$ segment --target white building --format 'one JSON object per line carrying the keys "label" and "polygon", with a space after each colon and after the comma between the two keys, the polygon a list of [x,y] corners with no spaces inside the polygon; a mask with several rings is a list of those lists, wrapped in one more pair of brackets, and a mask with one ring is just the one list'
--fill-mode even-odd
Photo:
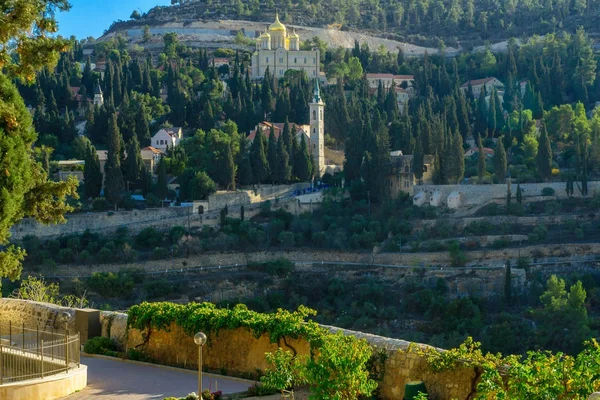
{"label": "white building", "polygon": [[370,88],[374,89],[378,88],[380,82],[384,88],[389,88],[393,83],[399,88],[405,86],[408,88],[413,86],[414,79],[414,75],[395,75],[387,73],[370,73],[365,75],[368,82]]}
{"label": "white building", "polygon": [[288,34],[287,29],[279,20],[278,14],[274,23],[269,26],[268,31],[264,33],[257,39],[256,46],[256,51],[252,56],[252,62],[251,75],[253,79],[259,79],[263,77],[268,67],[270,73],[277,78],[283,77],[288,70],[304,71],[309,78],[315,79],[320,77],[320,53],[318,49],[304,51],[300,50],[300,40],[299,35],[295,33]]}
{"label": "white building", "polygon": [[177,146],[180,142],[182,138],[182,128],[178,127],[172,128],[164,128],[159,130],[152,138],[151,142],[151,146],[159,150],[165,151],[169,147],[173,147]]}
{"label": "white building", "polygon": [[475,98],[479,97],[481,91],[485,88],[486,94],[489,96],[494,88],[499,91],[504,92],[504,84],[495,77],[486,78],[468,81],[462,84],[460,88],[464,94],[468,94],[469,86],[472,88],[472,92]]}

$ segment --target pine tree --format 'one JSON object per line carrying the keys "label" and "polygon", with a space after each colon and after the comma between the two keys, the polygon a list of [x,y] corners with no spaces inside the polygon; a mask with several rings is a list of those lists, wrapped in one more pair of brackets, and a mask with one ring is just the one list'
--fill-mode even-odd
{"label": "pine tree", "polygon": [[453,182],[460,183],[464,176],[465,170],[464,154],[463,141],[461,135],[456,131],[452,140],[452,170],[453,168],[452,174]]}
{"label": "pine tree", "polygon": [[155,189],[155,193],[157,197],[161,200],[167,199],[168,193],[168,187],[167,176],[166,165],[165,160],[161,158],[158,165],[158,175],[157,184]]}
{"label": "pine tree", "polygon": [[417,136],[414,154],[413,157],[413,163],[412,168],[415,178],[419,183],[422,179],[423,175],[424,163],[424,156],[423,149],[420,136]]}
{"label": "pine tree", "polygon": [[235,178],[236,170],[230,143],[224,144],[225,150],[225,154],[222,161],[222,166],[220,174],[222,178],[220,184],[227,190],[236,190]]}
{"label": "pine tree", "polygon": [[289,161],[289,155],[286,150],[284,140],[281,134],[277,143],[277,169],[276,167],[277,175],[277,179],[278,183],[282,184],[286,183],[290,181],[291,177],[292,170]]}
{"label": "pine tree", "polygon": [[143,161],[141,155],[140,146],[136,135],[133,135],[128,145],[127,150],[127,157],[125,163],[125,168],[126,178],[129,185],[133,185],[137,187],[142,177],[143,169]]}
{"label": "pine tree", "polygon": [[105,179],[104,190],[106,199],[113,204],[116,210],[123,198],[123,194],[125,190],[123,175],[121,169],[121,144],[122,140],[120,132],[117,125],[117,119],[116,114],[112,114],[109,121],[108,138],[108,154],[107,161],[105,165]]}
{"label": "pine tree", "polygon": [[482,184],[486,173],[486,161],[485,157],[486,157],[481,137],[481,135],[478,135],[478,139],[477,143],[478,149],[478,183]]}
{"label": "pine tree", "polygon": [[273,124],[271,127],[270,134],[268,140],[267,155],[268,165],[269,163],[270,176],[269,178],[271,182],[276,182],[278,174],[277,167],[278,169],[277,150],[277,141],[275,137],[275,132]]}
{"label": "pine tree", "polygon": [[264,183],[270,174],[269,163],[267,159],[264,143],[263,135],[260,129],[257,129],[255,137],[251,147],[250,156],[250,160],[251,168],[255,184],[256,183]]}
{"label": "pine tree", "polygon": [[102,173],[99,160],[96,149],[92,145],[87,149],[84,168],[84,193],[85,199],[95,198],[99,197],[102,187]]}
{"label": "pine tree", "polygon": [[305,135],[302,135],[300,145],[296,154],[294,163],[295,173],[299,180],[303,182],[309,181],[312,177],[312,165],[311,156],[305,139]]}
{"label": "pine tree", "polygon": [[504,183],[506,178],[507,168],[507,156],[505,148],[503,142],[502,138],[499,138],[497,142],[496,149],[494,157],[494,166],[496,178],[498,179],[499,183]]}
{"label": "pine tree", "polygon": [[552,152],[550,142],[545,124],[542,124],[541,134],[539,139],[538,152],[536,157],[536,161],[537,169],[539,175],[545,182],[549,179],[552,173]]}
{"label": "pine tree", "polygon": [[492,137],[494,137],[498,130],[498,126],[496,118],[496,102],[495,89],[493,89],[490,98],[488,110],[488,128]]}

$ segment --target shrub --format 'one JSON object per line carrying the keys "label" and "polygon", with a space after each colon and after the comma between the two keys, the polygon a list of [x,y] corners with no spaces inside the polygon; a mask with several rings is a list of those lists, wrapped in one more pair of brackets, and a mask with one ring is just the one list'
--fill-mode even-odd
{"label": "shrub", "polygon": [[144,286],[147,293],[147,297],[150,299],[154,299],[167,296],[172,294],[177,291],[177,287],[173,284],[167,281],[160,279],[162,280],[156,280],[147,282]]}
{"label": "shrub", "polygon": [[103,198],[95,198],[92,203],[92,207],[94,211],[104,211],[108,210],[109,206],[108,202]]}
{"label": "shrub", "polygon": [[465,265],[467,261],[467,259],[464,253],[460,248],[459,242],[454,241],[449,244],[449,251],[451,266],[456,267],[461,267]]}
{"label": "shrub", "polygon": [[294,263],[284,258],[281,258],[276,260],[258,264],[250,264],[248,268],[252,269],[265,272],[270,275],[275,276],[281,276],[281,277],[289,275],[294,269],[295,265]]}
{"label": "shrub", "polygon": [[553,188],[549,187],[544,187],[541,192],[542,196],[553,196],[555,195],[555,191]]}
{"label": "shrub", "polygon": [[110,298],[113,297],[127,297],[132,293],[135,284],[133,278],[128,274],[120,272],[117,274],[110,272],[95,272],[88,280],[88,284],[90,288],[102,296]]}
{"label": "shrub", "polygon": [[508,247],[509,243],[508,239],[504,238],[496,239],[491,245],[491,247],[497,249],[504,248]]}
{"label": "shrub", "polygon": [[185,232],[185,228],[181,226],[175,226],[170,229],[169,234],[169,239],[171,243],[173,245],[178,243],[180,239],[184,236]]}
{"label": "shrub", "polygon": [[105,337],[95,337],[90,339],[85,343],[84,348],[84,352],[91,354],[97,354],[108,355],[113,356],[118,353],[119,347],[115,341],[109,338]]}
{"label": "shrub", "polygon": [[106,247],[103,247],[98,253],[97,257],[99,262],[102,263],[109,263],[114,260],[114,255],[113,251]]}
{"label": "shrub", "polygon": [[247,391],[248,395],[251,397],[256,397],[269,396],[274,394],[277,392],[276,390],[271,388],[267,388],[266,386],[255,383],[255,384],[249,387]]}
{"label": "shrub", "polygon": [[143,248],[150,249],[156,248],[161,244],[163,239],[162,234],[152,227],[149,227],[144,229],[136,236],[135,240],[137,245]]}
{"label": "shrub", "polygon": [[69,248],[64,248],[59,250],[58,259],[61,263],[70,263],[74,261],[75,257],[72,250]]}
{"label": "shrub", "polygon": [[156,260],[165,259],[169,257],[169,250],[165,248],[161,247],[157,247],[153,249],[152,254],[152,259]]}

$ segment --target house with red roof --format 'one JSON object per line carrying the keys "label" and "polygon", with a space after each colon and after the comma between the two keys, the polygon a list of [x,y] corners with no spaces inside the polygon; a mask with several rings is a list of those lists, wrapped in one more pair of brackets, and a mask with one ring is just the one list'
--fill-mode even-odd
{"label": "house with red roof", "polygon": [[504,91],[504,84],[495,77],[488,77],[481,79],[471,80],[464,83],[460,86],[460,90],[467,94],[470,86],[472,88],[472,92],[475,98],[479,97],[481,91],[485,88],[486,93],[487,95],[491,94],[493,88],[499,91]]}
{"label": "house with red roof", "polygon": [[174,147],[178,145],[183,137],[181,127],[174,127],[172,128],[165,128],[161,129],[152,137],[151,142],[151,146],[159,150],[164,151],[169,147]]}

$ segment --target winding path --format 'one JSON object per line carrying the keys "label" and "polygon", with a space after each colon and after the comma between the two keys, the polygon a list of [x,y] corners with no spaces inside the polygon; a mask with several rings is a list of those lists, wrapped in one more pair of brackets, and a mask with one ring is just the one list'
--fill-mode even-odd
{"label": "winding path", "polygon": [[[182,397],[197,390],[197,374],[193,371],[136,363],[131,363],[103,358],[81,356],[81,362],[88,366],[88,386],[82,391],[61,399],[64,400],[86,400],[90,399],[109,400],[161,400],[169,396]],[[240,379],[211,374],[203,374],[203,387],[215,391],[216,385],[225,394],[245,391],[254,382]]]}

